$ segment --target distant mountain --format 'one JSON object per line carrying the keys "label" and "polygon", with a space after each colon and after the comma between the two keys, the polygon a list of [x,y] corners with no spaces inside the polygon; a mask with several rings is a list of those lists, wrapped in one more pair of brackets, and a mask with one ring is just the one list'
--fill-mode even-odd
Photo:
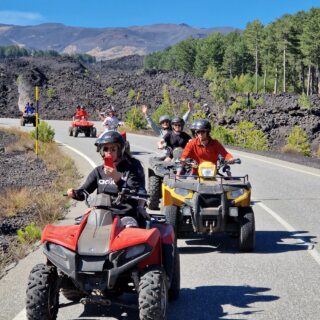
{"label": "distant mountain", "polygon": [[199,38],[203,38],[214,32],[219,32],[225,34],[237,29],[229,27],[205,28],[198,28],[192,27],[186,24],[158,24],[143,26],[134,26],[126,28],[95,28],[71,27],[56,23],[47,23],[33,26],[21,26],[0,24],[0,45],[17,45],[27,48],[41,50],[54,50],[60,53],[87,53],[93,55],[99,60],[111,59],[134,54],[143,55],[156,51],[162,50],[169,46],[173,45],[189,37]]}

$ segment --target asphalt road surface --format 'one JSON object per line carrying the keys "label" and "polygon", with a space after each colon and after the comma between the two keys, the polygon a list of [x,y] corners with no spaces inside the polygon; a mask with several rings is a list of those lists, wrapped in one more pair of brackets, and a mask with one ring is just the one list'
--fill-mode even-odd
{"label": "asphalt road surface", "polygon": [[[235,175],[248,174],[253,188],[253,206],[256,218],[256,249],[254,253],[238,253],[237,241],[225,235],[217,235],[213,242],[209,243],[200,238],[178,240],[181,262],[181,291],[180,298],[169,306],[168,319],[191,319],[196,320],[229,319],[320,319],[320,246],[318,242],[320,234],[319,212],[320,204],[320,170],[241,152],[229,150],[237,157],[241,158],[242,164],[233,166],[232,171]],[[21,261],[0,280],[0,319],[13,320],[25,320],[25,293],[28,275],[33,265],[45,261],[40,248]],[[67,131],[69,123],[62,121],[48,121],[56,130],[56,140],[64,144],[64,150],[74,158],[81,173],[85,176],[89,173],[93,166],[101,163],[101,159],[95,151],[93,138],[77,137],[69,137]],[[121,319],[138,319],[137,310],[127,308],[86,306],[70,303],[62,297],[58,316],[58,320]],[[148,158],[158,152],[156,145],[157,138],[139,135],[127,134],[134,156],[141,160],[147,169]],[[71,211],[66,223],[72,223],[73,217],[83,213],[84,205],[78,203]],[[20,122],[16,119],[0,119],[0,126],[18,126]],[[125,300],[135,302],[135,297],[127,296]]]}

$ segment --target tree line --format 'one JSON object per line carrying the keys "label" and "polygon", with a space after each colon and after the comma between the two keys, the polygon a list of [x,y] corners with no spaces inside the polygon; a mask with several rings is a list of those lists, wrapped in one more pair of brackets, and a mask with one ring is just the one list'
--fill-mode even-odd
{"label": "tree line", "polygon": [[30,56],[39,57],[51,57],[64,56],[68,56],[72,57],[78,61],[84,63],[92,63],[96,62],[96,58],[88,54],[83,53],[67,54],[60,55],[57,51],[53,50],[34,50],[21,47],[14,45],[10,46],[0,46],[0,59],[6,59],[24,57]]}
{"label": "tree line", "polygon": [[191,73],[199,77],[203,77],[216,83],[217,88],[227,88],[235,92],[268,92],[272,93],[287,92],[304,93],[308,95],[315,93],[320,93],[319,68],[320,56],[320,8],[313,8],[307,12],[302,11],[292,15],[288,14],[265,26],[258,20],[248,23],[243,32],[235,31],[225,35],[214,33],[203,39],[189,38],[160,52],[155,52],[145,56],[144,65],[145,69],[176,70]]}

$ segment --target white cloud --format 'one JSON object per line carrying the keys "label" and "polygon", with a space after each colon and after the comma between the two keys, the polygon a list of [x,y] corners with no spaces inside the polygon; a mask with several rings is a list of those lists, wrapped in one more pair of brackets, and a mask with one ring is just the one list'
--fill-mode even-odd
{"label": "white cloud", "polygon": [[30,12],[9,11],[0,11],[0,23],[3,24],[24,25],[30,25],[40,23],[44,20],[44,18],[41,14]]}

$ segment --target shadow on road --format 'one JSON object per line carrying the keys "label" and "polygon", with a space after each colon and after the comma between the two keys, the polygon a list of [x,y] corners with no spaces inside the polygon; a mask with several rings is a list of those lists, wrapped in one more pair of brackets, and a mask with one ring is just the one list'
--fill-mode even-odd
{"label": "shadow on road", "polygon": [[[249,305],[257,302],[269,302],[279,299],[279,296],[270,295],[265,293],[271,289],[269,288],[244,286],[203,286],[192,289],[182,289],[180,293],[180,298],[175,303],[171,304],[169,308],[168,319],[182,319],[205,320],[220,319],[222,316],[224,320],[229,319],[224,317],[237,315],[237,319],[246,319],[246,315],[250,315],[264,312],[264,310],[249,307],[251,306]],[[224,305],[230,305],[239,309],[232,313],[224,312],[222,306]]]}
{"label": "shadow on road", "polygon": [[[191,289],[181,289],[180,293],[180,297],[176,302],[169,304],[168,315],[168,320],[190,319],[195,320],[218,319],[222,318],[226,320],[228,316],[233,317],[237,314],[237,319],[246,319],[246,316],[258,313],[263,313],[267,306],[263,309],[249,306],[256,302],[264,303],[278,300],[278,296],[268,294],[271,288],[243,286],[202,286]],[[109,307],[100,307],[93,305],[87,305],[81,315],[73,320],[85,320],[95,318],[106,317],[121,320],[119,319],[134,320],[139,319],[139,314],[138,310],[122,307],[115,306]],[[223,305],[230,305],[234,308],[238,308],[234,312],[230,313],[223,310]],[[137,300],[132,295],[128,300],[133,303]]]}
{"label": "shadow on road", "polygon": [[[255,251],[251,254],[268,254],[281,253],[285,252],[307,250],[313,247],[317,243],[313,240],[317,237],[309,235],[307,231],[297,231],[293,232],[285,231],[256,231],[256,246]],[[238,245],[238,238],[233,238],[225,234],[218,234],[207,237],[194,237],[191,239],[186,239],[185,242],[188,245],[184,247],[179,246],[179,250],[181,254],[197,254],[213,252],[228,253],[235,253],[239,252]]]}

